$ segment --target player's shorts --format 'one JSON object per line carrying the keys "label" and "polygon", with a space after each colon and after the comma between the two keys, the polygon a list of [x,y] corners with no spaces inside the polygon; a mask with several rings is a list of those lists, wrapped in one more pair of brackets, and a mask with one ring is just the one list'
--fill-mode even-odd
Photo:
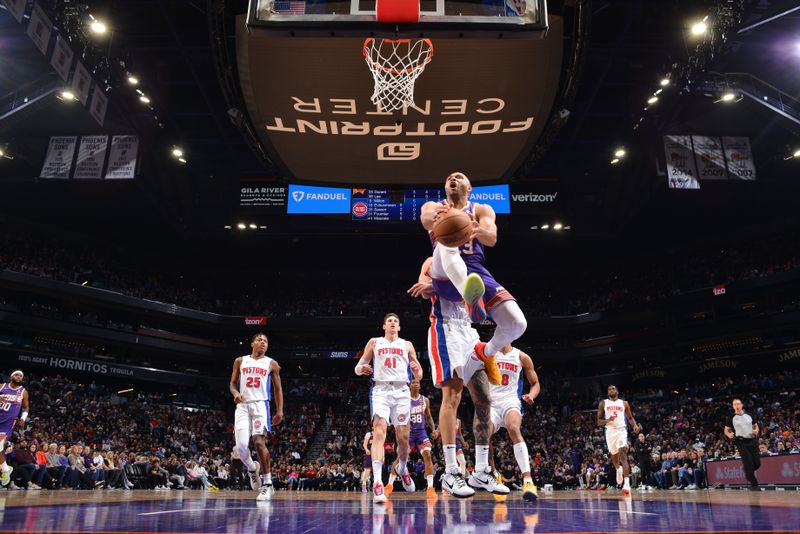
{"label": "player's shorts", "polygon": [[430,439],[425,429],[417,430],[411,432],[409,436],[409,444],[412,451],[416,450],[417,451],[421,452],[424,450],[431,450],[432,446]]}
{"label": "player's shorts", "polygon": [[432,302],[432,308],[430,316],[431,324],[428,333],[428,350],[433,382],[436,388],[441,388],[441,383],[452,378],[461,378],[465,384],[470,381],[475,372],[483,368],[484,364],[473,352],[474,345],[480,340],[478,333],[471,325],[464,315],[465,309],[463,304],[433,297]]}
{"label": "player's shorts", "polygon": [[372,462],[371,455],[364,455],[364,463],[363,467],[366,468],[372,468]]}
{"label": "player's shorts", "polygon": [[459,438],[456,438],[455,446],[456,448],[456,452],[459,453],[459,452],[463,454],[463,448]]}
{"label": "player's shorts", "polygon": [[627,430],[626,428],[606,428],[606,441],[608,449],[611,455],[617,454],[620,448],[628,447]]}
{"label": "player's shorts", "polygon": [[240,403],[236,406],[234,429],[236,435],[247,430],[250,436],[263,435],[267,432],[271,432],[271,413],[268,401],[253,401]]}
{"label": "player's shorts", "polygon": [[15,423],[15,419],[10,421],[0,423],[0,453],[2,453],[5,447],[7,441],[11,438],[13,430]]}
{"label": "player's shorts", "polygon": [[[468,274],[474,273],[480,275],[485,287],[485,292],[482,299],[487,312],[491,315],[491,311],[503,302],[516,299],[505,288],[498,283],[484,266],[478,263],[470,262],[465,262]],[[448,278],[438,276],[432,279],[432,282],[437,294],[440,298],[454,302],[461,302],[463,299],[460,293]]]}
{"label": "player's shorts", "polygon": [[519,399],[513,398],[505,399],[501,398],[496,401],[493,397],[491,407],[491,420],[494,426],[494,431],[496,432],[505,427],[505,418],[508,413],[514,411],[522,415],[521,403]]}
{"label": "player's shorts", "polygon": [[485,287],[485,292],[483,299],[485,309],[491,318],[491,311],[503,302],[517,300],[507,290],[496,281],[484,265],[473,261],[472,262],[465,260],[468,274],[476,273],[480,276],[484,283]]}
{"label": "player's shorts", "polygon": [[370,391],[370,400],[371,418],[378,416],[387,421],[388,425],[399,426],[408,425],[410,421],[410,391],[407,384],[399,383],[375,383]]}

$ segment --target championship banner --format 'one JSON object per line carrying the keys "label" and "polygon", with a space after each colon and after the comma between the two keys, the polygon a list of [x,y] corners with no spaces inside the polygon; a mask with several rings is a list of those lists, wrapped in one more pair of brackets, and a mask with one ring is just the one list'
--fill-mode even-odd
{"label": "championship banner", "polygon": [[50,138],[48,149],[40,176],[42,178],[54,178],[65,179],[69,178],[71,168],[77,140],[77,136],[58,136]]}
{"label": "championship banner", "polygon": [[701,180],[723,180],[728,178],[721,141],[719,137],[692,136],[696,165],[698,172],[698,178]]}
{"label": "championship banner", "polygon": [[105,135],[97,135],[93,136],[83,136],[80,141],[75,169],[73,176],[76,179],[101,179],[103,175],[103,169],[108,143],[108,137]]}
{"label": "championship banner", "polygon": [[731,179],[752,180],[756,180],[756,172],[751,148],[749,138],[743,137],[722,137],[722,143]]}
{"label": "championship banner", "polygon": [[88,71],[82,62],[78,61],[76,65],[75,72],[73,76],[72,85],[73,91],[80,102],[84,105],[87,103],[89,90],[91,85],[92,78]]}
{"label": "championship banner", "polygon": [[51,65],[63,80],[65,82],[67,81],[71,69],[74,53],[66,40],[59,35],[56,40],[56,41],[51,60]]}
{"label": "championship banner", "polygon": [[95,119],[101,127],[103,126],[108,104],[108,99],[98,84],[95,88],[90,108],[90,113]]}
{"label": "championship banner", "polygon": [[27,2],[26,0],[3,0],[3,3],[11,14],[17,21],[17,22],[21,24]]}
{"label": "championship banner", "polygon": [[131,135],[125,136],[113,136],[111,146],[107,171],[105,177],[107,179],[133,179],[135,175],[136,164],[138,152],[138,137]]}
{"label": "championship banner", "polygon": [[34,8],[31,17],[29,25],[27,29],[27,33],[42,54],[46,54],[48,48],[53,25],[50,20],[38,4],[34,4]]}
{"label": "championship banner", "polygon": [[699,189],[700,187],[697,177],[698,175],[690,136],[684,135],[666,135],[664,138],[664,144],[668,177],[668,185],[670,189]]}

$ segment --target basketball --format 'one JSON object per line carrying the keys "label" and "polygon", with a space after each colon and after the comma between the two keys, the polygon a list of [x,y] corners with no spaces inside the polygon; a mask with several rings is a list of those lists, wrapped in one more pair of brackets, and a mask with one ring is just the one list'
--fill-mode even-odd
{"label": "basketball", "polygon": [[436,241],[446,246],[453,247],[460,246],[469,241],[472,234],[472,219],[463,211],[454,209],[450,209],[449,211],[442,213],[434,225],[433,230]]}

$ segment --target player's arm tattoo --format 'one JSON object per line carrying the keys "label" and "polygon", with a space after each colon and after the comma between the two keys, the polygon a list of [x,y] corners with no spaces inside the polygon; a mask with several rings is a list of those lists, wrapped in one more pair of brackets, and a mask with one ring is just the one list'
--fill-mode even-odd
{"label": "player's arm tattoo", "polygon": [[486,373],[482,371],[476,373],[473,376],[468,388],[474,404],[475,412],[473,423],[473,430],[475,437],[475,444],[488,446],[490,441],[490,420],[491,404],[490,387]]}

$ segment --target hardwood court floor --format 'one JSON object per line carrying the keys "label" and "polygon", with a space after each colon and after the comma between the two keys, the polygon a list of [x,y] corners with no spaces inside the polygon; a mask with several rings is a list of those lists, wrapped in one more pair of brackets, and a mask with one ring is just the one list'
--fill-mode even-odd
{"label": "hardwood court floor", "polygon": [[0,491],[0,532],[137,533],[254,532],[299,533],[322,532],[383,534],[392,532],[413,533],[578,533],[627,532],[691,533],[800,532],[800,493],[795,491],[748,492],[716,490],[637,493],[627,498],[615,492],[558,492],[541,496],[537,503],[527,503],[516,493],[500,503],[492,495],[480,494],[467,501],[444,496],[429,501],[421,491],[411,496],[401,492],[393,494],[387,506],[374,506],[369,496],[356,493],[310,492],[278,492],[270,502],[256,503],[254,492],[225,491],[214,493],[195,491],[97,491]]}

